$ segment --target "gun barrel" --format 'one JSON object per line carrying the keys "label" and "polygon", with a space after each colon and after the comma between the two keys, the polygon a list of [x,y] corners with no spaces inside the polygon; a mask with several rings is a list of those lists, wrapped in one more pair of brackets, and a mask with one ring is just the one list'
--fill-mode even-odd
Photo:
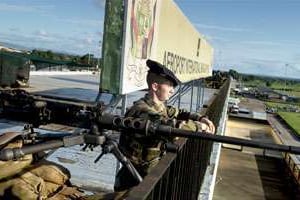
{"label": "gun barrel", "polygon": [[18,159],[24,156],[25,155],[39,152],[52,149],[58,148],[64,146],[64,145],[63,141],[59,140],[54,140],[56,141],[51,141],[45,142],[41,144],[37,144],[28,146],[26,146],[19,148],[10,148],[4,149],[0,151],[0,160],[5,161]]}
{"label": "gun barrel", "polygon": [[155,132],[158,134],[171,135],[181,137],[199,139],[203,139],[212,141],[217,142],[231,144],[245,146],[264,149],[279,151],[284,152],[288,152],[296,154],[300,154],[300,147],[296,146],[283,145],[281,144],[267,143],[256,141],[239,138],[227,136],[218,135],[210,134],[203,132],[196,132],[185,130],[170,127],[170,126],[163,125],[159,125],[156,129]]}
{"label": "gun barrel", "polygon": [[52,140],[36,144],[33,144],[19,148],[10,148],[4,149],[0,151],[0,160],[5,161],[11,160],[18,159],[24,156],[24,155],[31,154],[47,150],[54,149],[61,147],[67,147],[80,144],[84,144],[84,136],[80,135],[76,135],[72,136],[66,136],[62,138],[59,140]]}
{"label": "gun barrel", "polygon": [[217,142],[238,145],[245,146],[270,150],[274,150],[284,152],[288,152],[296,154],[300,154],[300,147],[296,146],[292,146],[286,145],[281,144],[267,143],[239,138],[227,136],[218,135],[210,134],[203,132],[197,132],[175,128],[170,126],[155,122],[151,122],[151,121],[139,118],[125,118],[117,116],[113,116],[108,114],[104,114],[99,120],[99,124],[101,128],[101,126],[108,127],[115,130],[127,130],[127,132],[132,132],[147,135],[158,134],[156,135],[174,136],[197,139],[203,139],[212,141]]}

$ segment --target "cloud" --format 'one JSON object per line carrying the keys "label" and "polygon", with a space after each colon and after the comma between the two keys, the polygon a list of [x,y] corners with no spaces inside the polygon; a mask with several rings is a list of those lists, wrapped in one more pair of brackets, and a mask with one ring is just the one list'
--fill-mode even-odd
{"label": "cloud", "polygon": [[102,37],[103,36],[103,32],[101,31],[96,31],[96,35],[97,35]]}
{"label": "cloud", "polygon": [[47,12],[53,9],[55,7],[52,5],[29,5],[17,5],[4,3],[0,3],[0,11],[18,12]]}
{"label": "cloud", "polygon": [[[0,41],[6,42],[8,43],[20,45],[25,47],[28,49],[32,49],[36,48],[41,49],[46,49],[59,51],[59,52],[65,49],[68,49],[76,40],[69,42],[69,40],[65,40],[65,39],[62,35],[56,34],[51,34],[43,30],[37,30],[30,33],[24,33],[16,32],[12,33],[12,32],[7,33],[3,32],[0,32]],[[78,43],[78,38],[77,41]]]}
{"label": "cloud", "polygon": [[287,64],[287,72],[288,76],[290,74],[299,74],[300,76],[300,62],[296,63],[294,63],[290,64],[292,63]]}
{"label": "cloud", "polygon": [[261,43],[275,46],[266,46],[266,49],[259,46],[253,47],[248,46],[250,45],[239,45],[229,46],[223,45],[219,48],[215,48],[215,62],[214,68],[224,70],[234,69],[241,73],[260,74],[276,76],[284,76],[284,68],[287,63],[290,65],[287,75],[289,77],[293,77],[295,78],[300,76],[300,54],[292,54],[291,56],[292,51],[284,51],[283,47],[278,48],[277,44],[262,42],[257,42],[260,44]]}
{"label": "cloud", "polygon": [[31,41],[29,40],[33,38],[26,34],[19,34],[19,32],[10,33],[0,32],[0,40],[2,41],[14,43],[14,44],[18,44],[20,41],[20,44],[24,44],[24,42],[26,42]]}
{"label": "cloud", "polygon": [[[17,16],[21,16],[20,12],[27,13],[38,13],[37,18],[41,17],[48,17],[59,26],[68,26],[61,29],[53,29],[51,25],[44,27],[35,26],[29,30],[22,26],[18,26],[11,24],[6,28],[0,31],[0,41],[21,45],[30,49],[38,48],[39,49],[47,49],[60,52],[69,52],[73,54],[83,55],[89,52],[99,56],[100,41],[102,40],[103,17],[100,10],[100,14],[96,15],[95,18],[87,19],[88,17],[81,18],[80,15],[72,16],[69,18],[59,18],[59,16],[55,14],[54,6],[50,5],[40,5],[45,3],[39,1],[35,1],[40,4],[30,5],[26,5],[24,1],[13,1],[14,3],[8,1],[4,3],[0,2],[0,12],[14,13]],[[104,8],[105,0],[91,0]],[[64,28],[68,28],[68,33],[64,32]],[[34,25],[39,23],[30,23]]]}
{"label": "cloud", "polygon": [[49,34],[44,30],[39,30],[35,32],[37,35],[42,36],[46,36]]}
{"label": "cloud", "polygon": [[102,27],[103,25],[103,20],[89,19],[83,19],[85,20],[81,19],[57,19],[64,22],[69,23],[75,24],[81,27],[82,26],[98,27]]}
{"label": "cloud", "polygon": [[30,41],[34,40],[32,41],[38,42],[43,45],[45,45],[45,43],[57,42],[57,41],[61,40],[61,37],[63,36],[52,34],[51,34],[48,32],[42,29],[38,29],[40,30],[33,31],[33,33],[28,36],[33,38]]}
{"label": "cloud", "polygon": [[278,65],[284,65],[285,62],[283,60],[279,60],[273,59],[275,60],[269,59],[259,59],[255,58],[249,59],[248,57],[248,59],[241,62],[241,63],[245,64],[254,65],[261,65],[265,66],[267,65],[271,66]]}
{"label": "cloud", "polygon": [[294,55],[293,56],[293,60],[296,62],[300,63],[300,54],[299,53]]}
{"label": "cloud", "polygon": [[55,12],[51,13],[43,13],[43,16],[45,16],[54,20],[58,23],[65,24],[71,24],[75,25],[81,29],[84,27],[94,27],[92,28],[98,27],[101,32],[103,27],[104,21],[103,19],[88,19],[64,18],[59,17],[55,15]]}
{"label": "cloud", "polygon": [[266,41],[259,41],[261,40],[254,41],[248,40],[250,41],[241,41],[242,44],[258,45],[269,46],[280,46],[284,45],[284,44],[280,42]]}
{"label": "cloud", "polygon": [[93,1],[95,5],[101,7],[99,8],[104,8],[105,6],[105,4],[106,0],[95,0]]}
{"label": "cloud", "polygon": [[193,23],[197,28],[201,28],[210,29],[222,31],[237,32],[248,32],[252,30],[242,28],[232,27],[227,27],[215,25],[210,25],[197,23]]}
{"label": "cloud", "polygon": [[85,42],[88,44],[92,44],[93,43],[93,39],[90,37],[88,37],[84,39],[84,43]]}
{"label": "cloud", "polygon": [[19,32],[20,30],[20,28],[16,27],[12,27],[8,29],[9,31],[14,32]]}
{"label": "cloud", "polygon": [[300,47],[300,45],[299,41],[289,41],[277,40],[276,42],[272,41],[260,40],[252,40],[247,41],[241,41],[242,44],[258,45],[262,46],[266,46],[271,47],[271,46],[275,47],[279,47],[282,46],[286,47],[287,45],[290,46]]}
{"label": "cloud", "polygon": [[204,34],[206,35],[203,35],[205,39],[209,40],[208,41],[212,43],[218,42],[227,43],[225,42],[230,42],[230,40],[228,38],[222,37],[217,36],[209,34]]}
{"label": "cloud", "polygon": [[300,65],[298,64],[288,64],[288,68],[286,73],[285,70],[285,65],[289,62],[285,62],[285,60],[275,59],[267,59],[247,58],[243,58],[238,60],[234,59],[227,59],[222,61],[222,63],[218,63],[215,67],[221,70],[226,70],[233,69],[241,73],[256,74],[260,75],[277,76],[285,76],[284,73],[288,77],[298,78],[300,75]]}
{"label": "cloud", "polygon": [[0,3],[0,11],[16,11],[21,12],[19,11],[24,12],[31,12],[36,10],[36,8],[32,6],[20,5],[15,5],[3,3]]}

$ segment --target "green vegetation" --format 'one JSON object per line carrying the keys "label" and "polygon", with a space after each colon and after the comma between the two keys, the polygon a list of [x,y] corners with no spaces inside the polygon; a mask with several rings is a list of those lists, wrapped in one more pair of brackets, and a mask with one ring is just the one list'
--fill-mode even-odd
{"label": "green vegetation", "polygon": [[[207,80],[211,81],[212,78],[214,82],[220,82],[219,80],[222,78],[230,76],[234,79],[244,87],[253,88],[263,87],[267,87],[282,94],[285,94],[293,97],[300,97],[300,79],[288,79],[290,78],[285,79],[284,77],[277,77],[265,76],[246,74],[239,73],[236,71],[232,69],[231,69],[227,72],[213,71],[213,77]],[[293,99],[289,101],[295,102],[299,104],[299,98],[297,99]]]}
{"label": "green vegetation", "polygon": [[279,112],[278,114],[280,115],[282,119],[284,119],[287,124],[293,129],[298,136],[300,136],[300,113],[286,112]]}
{"label": "green vegetation", "polygon": [[229,72],[223,72],[218,70],[214,70],[212,74],[212,76],[208,77],[205,79],[205,83],[206,87],[213,88],[217,89],[220,88],[227,79],[229,74],[227,73]]}
{"label": "green vegetation", "polygon": [[254,80],[249,80],[247,81],[243,80],[243,84],[247,87],[254,87],[252,88],[259,87],[263,87],[267,86],[266,81],[258,79],[252,79]]}
{"label": "green vegetation", "polygon": [[297,91],[291,91],[287,93],[295,97],[300,97],[300,91],[299,90]]}
{"label": "green vegetation", "polygon": [[94,67],[100,64],[100,59],[96,58],[95,59],[93,54],[86,54],[82,56],[77,55],[73,55],[55,52],[53,52],[50,50],[44,51],[35,49],[31,51],[29,58],[33,59],[34,60],[39,60],[43,59],[48,61],[65,62],[73,63],[75,65],[84,65]]}
{"label": "green vegetation", "polygon": [[286,106],[286,104],[281,103],[269,102],[265,102],[265,103],[267,107],[278,108],[282,108]]}
{"label": "green vegetation", "polygon": [[[265,103],[267,112],[278,113],[281,117],[291,128],[300,138],[300,103],[300,98],[289,97],[285,99],[278,93],[282,94],[296,97],[300,97],[300,79],[288,79],[276,77],[261,76],[257,75],[241,74],[233,70],[229,70],[228,74],[242,84],[240,88],[245,87],[252,88],[252,94],[257,98],[262,97],[263,100],[267,100]],[[272,90],[263,89],[260,90],[259,87],[266,87]]]}
{"label": "green vegetation", "polygon": [[36,70],[42,68],[54,66],[61,65],[67,66],[69,70],[75,70],[94,69],[101,68],[102,59],[100,58],[95,58],[93,54],[86,54],[81,56],[79,55],[73,55],[62,53],[57,52],[53,52],[49,50],[43,51],[45,50],[37,50],[35,49],[30,52],[23,52],[19,53],[13,52],[6,52],[1,50],[1,52],[5,52],[5,54],[10,55],[19,55],[17,56],[22,57],[25,59],[29,59],[32,64],[36,65]]}
{"label": "green vegetation", "polygon": [[287,79],[275,77],[258,76],[242,74],[238,74],[239,79],[236,80],[241,80],[244,85],[248,87],[267,87],[276,91],[284,93],[291,96],[300,97],[300,80],[292,79]]}
{"label": "green vegetation", "polygon": [[279,90],[294,91],[299,91],[300,93],[300,83],[295,81],[291,80],[286,81],[286,85],[285,86],[285,81],[283,80],[278,80],[280,81],[276,80],[278,81],[273,81],[271,85],[271,88],[275,90]]}
{"label": "green vegetation", "polygon": [[298,104],[293,104],[285,102],[277,103],[278,102],[273,102],[267,101],[269,102],[265,102],[265,103],[267,110],[273,109],[275,112],[286,111],[292,111],[292,112],[296,110],[300,110],[300,105]]}
{"label": "green vegetation", "polygon": [[253,86],[251,87],[263,86],[268,87],[275,90],[288,91],[286,92],[292,91],[296,91],[300,92],[300,81],[294,80],[287,80],[271,77],[262,77],[250,75],[241,75],[241,79],[246,86]]}

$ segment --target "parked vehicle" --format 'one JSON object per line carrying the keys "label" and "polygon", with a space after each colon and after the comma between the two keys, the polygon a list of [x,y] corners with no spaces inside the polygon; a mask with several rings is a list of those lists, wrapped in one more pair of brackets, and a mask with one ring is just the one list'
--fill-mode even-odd
{"label": "parked vehicle", "polygon": [[229,107],[229,112],[231,113],[238,114],[239,112],[239,106],[237,105],[233,105]]}

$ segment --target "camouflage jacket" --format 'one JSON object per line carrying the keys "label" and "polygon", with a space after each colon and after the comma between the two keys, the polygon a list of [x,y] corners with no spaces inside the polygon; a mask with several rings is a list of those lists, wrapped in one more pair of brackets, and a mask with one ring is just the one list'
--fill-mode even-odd
{"label": "camouflage jacket", "polygon": [[[155,135],[156,136],[144,136],[140,134],[136,133],[130,133],[122,132],[120,138],[120,147],[123,152],[131,161],[139,171],[143,173],[147,173],[148,169],[156,165],[159,159],[165,152],[164,145],[168,142],[173,140],[173,138],[168,138]],[[154,121],[160,120],[161,121],[170,121],[171,119],[184,120],[190,121],[182,128],[197,131],[196,125],[195,125],[192,120],[199,120],[201,116],[198,114],[193,114],[183,109],[178,109],[174,107],[168,106],[163,105],[165,104],[157,105],[148,95],[144,95],[146,96],[133,103],[135,104],[126,112],[125,117],[138,117],[149,120]]]}

